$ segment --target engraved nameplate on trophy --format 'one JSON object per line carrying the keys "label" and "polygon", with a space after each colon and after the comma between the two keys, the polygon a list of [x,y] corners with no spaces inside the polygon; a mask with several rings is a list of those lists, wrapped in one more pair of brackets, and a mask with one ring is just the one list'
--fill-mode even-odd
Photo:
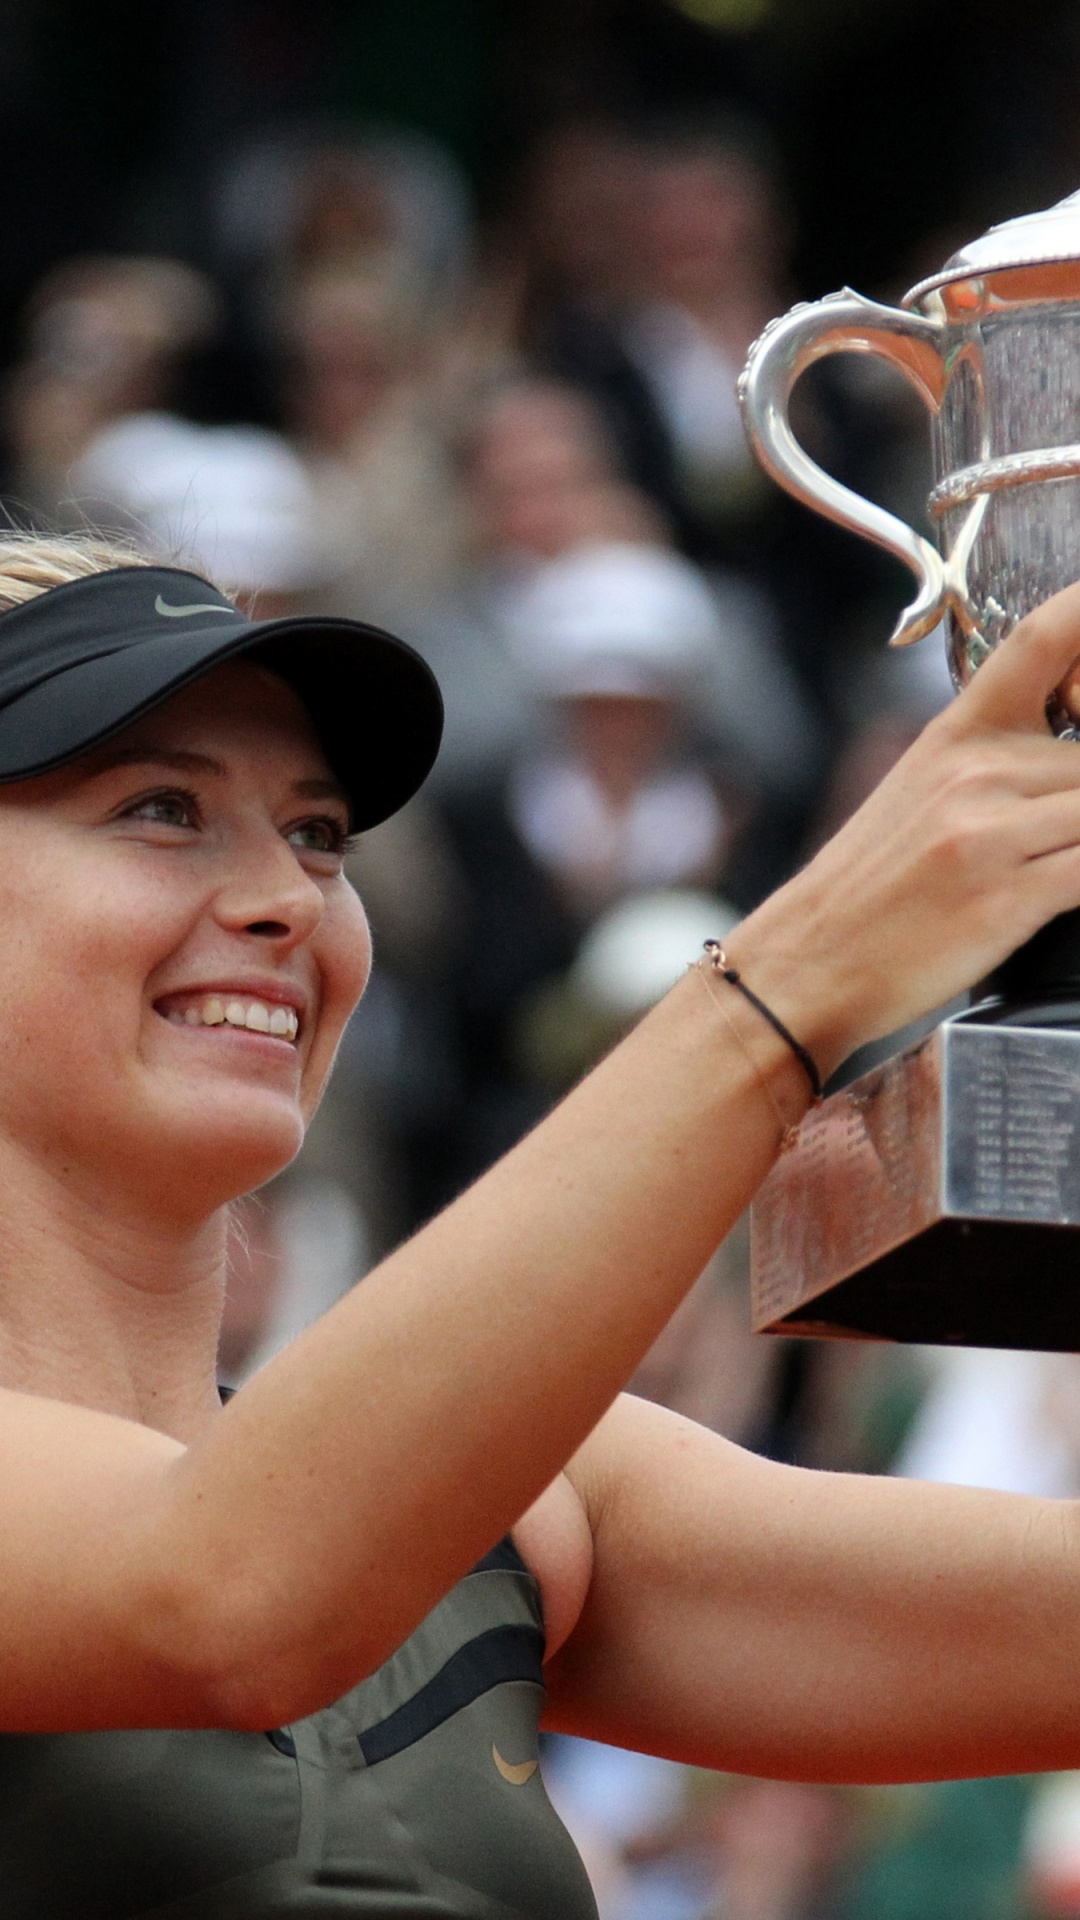
{"label": "engraved nameplate on trophy", "polygon": [[755,1327],[788,1334],[872,1337],[940,1343],[1074,1350],[1080,1341],[1080,1032],[960,1022],[947,1022],[921,1043],[863,1076],[810,1112],[793,1147],[781,1156],[753,1213],[752,1292]]}

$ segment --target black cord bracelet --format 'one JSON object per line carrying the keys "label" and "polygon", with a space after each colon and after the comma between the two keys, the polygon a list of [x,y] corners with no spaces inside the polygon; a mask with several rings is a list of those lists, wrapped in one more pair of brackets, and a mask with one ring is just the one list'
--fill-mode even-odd
{"label": "black cord bracelet", "polygon": [[713,970],[739,991],[769,1023],[790,1048],[804,1069],[810,1084],[815,1102],[822,1098],[822,1084],[819,1072],[810,1053],[795,1037],[780,1019],[745,982],[738,970],[731,965],[722,944],[715,940],[707,940],[703,945]]}

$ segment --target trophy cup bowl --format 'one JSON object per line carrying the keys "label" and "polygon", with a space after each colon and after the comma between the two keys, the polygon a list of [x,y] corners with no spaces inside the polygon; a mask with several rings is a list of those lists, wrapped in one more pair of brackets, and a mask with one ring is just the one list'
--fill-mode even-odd
{"label": "trophy cup bowl", "polygon": [[[995,226],[909,292],[896,310],[845,289],[772,321],[751,351],[738,388],[748,435],[763,467],[797,499],[902,559],[916,578],[916,596],[901,615],[890,644],[910,645],[944,623],[953,683],[960,689],[1021,618],[1080,574],[1080,196],[1079,192],[1047,210]],[[1054,920],[975,990],[974,1004],[922,1042],[840,1090],[812,1112],[760,1191],[751,1222],[753,1315],[759,1331],[1080,1351],[1080,914],[1079,909]],[[917,389],[931,414],[934,482],[928,505],[937,545],[824,473],[796,442],[786,412],[792,388],[809,364],[836,352],[872,353],[893,363]],[[1080,736],[1069,692],[1058,692],[1047,707],[1050,728],[1071,742]]]}

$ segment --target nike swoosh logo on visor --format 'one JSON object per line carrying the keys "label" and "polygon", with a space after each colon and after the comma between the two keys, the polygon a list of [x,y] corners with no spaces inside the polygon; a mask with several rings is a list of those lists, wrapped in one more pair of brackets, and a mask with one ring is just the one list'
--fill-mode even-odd
{"label": "nike swoosh logo on visor", "polygon": [[235,609],[230,606],[224,606],[214,603],[192,603],[181,605],[173,605],[165,602],[159,593],[155,601],[155,611],[161,615],[174,618],[187,617],[202,613],[214,613],[235,617]]}

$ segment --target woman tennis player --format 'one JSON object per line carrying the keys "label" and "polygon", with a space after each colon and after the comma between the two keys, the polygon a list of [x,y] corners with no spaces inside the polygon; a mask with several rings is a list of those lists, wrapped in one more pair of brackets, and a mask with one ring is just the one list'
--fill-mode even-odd
{"label": "woman tennis player", "polygon": [[816,1780],[895,1780],[1080,1765],[1080,1509],[1069,1503],[794,1470],[758,1458],[620,1389],[756,1188],[821,1077],[858,1045],[947,1000],[1080,894],[1080,754],[1048,734],[1044,702],[1080,653],[1080,587],[1025,620],[832,843],[734,933],[729,958],[780,1028],[707,964],[683,981],[533,1134],[222,1407],[214,1379],[229,1206],[295,1155],[370,965],[364,911],[341,872],[346,835],[384,817],[416,790],[438,744],[439,699],[424,665],[392,638],[346,621],[247,622],[212,584],[102,546],[23,539],[0,544],[0,1557],[0,1904],[6,1920],[362,1916],[399,1920],[583,1920],[595,1911],[585,1875],[535,1769],[539,1724],[722,1768]]}

